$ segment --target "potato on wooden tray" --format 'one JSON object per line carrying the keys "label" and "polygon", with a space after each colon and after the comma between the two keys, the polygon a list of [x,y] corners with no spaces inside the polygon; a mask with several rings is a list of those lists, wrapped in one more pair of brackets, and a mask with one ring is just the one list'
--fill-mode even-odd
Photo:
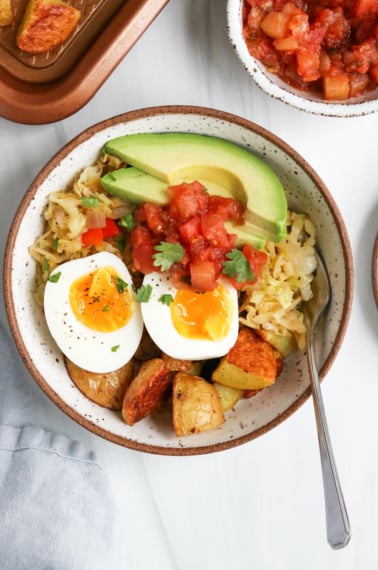
{"label": "potato on wooden tray", "polygon": [[273,384],[278,374],[278,366],[277,361],[273,347],[257,335],[253,329],[246,327],[241,327],[239,331],[236,343],[226,356],[222,358],[212,374],[212,380],[221,384],[242,390],[254,390],[263,388]]}
{"label": "potato on wooden tray", "polygon": [[11,25],[13,22],[14,17],[13,13],[11,0],[0,0],[0,27]]}
{"label": "potato on wooden tray", "polygon": [[177,436],[181,436],[198,433],[218,427],[223,424],[224,420],[223,412],[220,398],[215,386],[201,377],[183,372],[179,372],[174,376],[173,387],[172,405],[173,411],[173,423],[175,432]]}
{"label": "potato on wooden tray", "polygon": [[84,395],[94,402],[104,407],[114,410],[121,410],[123,400],[126,390],[132,379],[134,374],[134,361],[133,359],[117,370],[105,373],[98,373],[86,371],[75,364],[67,358],[65,358],[65,363],[68,373],[72,380]]}
{"label": "potato on wooden tray", "polygon": [[171,382],[171,377],[164,361],[160,358],[156,358],[143,362],[137,374],[133,379],[125,394],[122,409],[122,417],[127,424],[131,426],[148,415],[159,405],[166,390]]}
{"label": "potato on wooden tray", "polygon": [[29,0],[17,34],[16,42],[18,47],[22,50],[29,53],[41,53],[46,52],[62,44],[74,31],[80,19],[81,12],[74,7],[60,0]]}

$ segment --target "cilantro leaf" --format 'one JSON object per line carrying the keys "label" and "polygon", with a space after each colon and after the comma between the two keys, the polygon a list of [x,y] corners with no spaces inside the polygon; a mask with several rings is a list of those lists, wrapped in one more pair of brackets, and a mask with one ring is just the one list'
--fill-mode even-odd
{"label": "cilantro leaf", "polygon": [[50,266],[48,261],[45,257],[43,261],[42,268],[43,272],[48,272],[50,270]]}
{"label": "cilantro leaf", "polygon": [[131,230],[136,226],[136,223],[134,217],[132,213],[128,213],[117,220],[117,224],[121,227]]}
{"label": "cilantro leaf", "polygon": [[125,236],[121,233],[116,236],[115,235],[116,245],[117,249],[121,252],[123,252],[125,249],[126,245],[126,241]]}
{"label": "cilantro leaf", "polygon": [[111,347],[111,351],[113,352],[117,352],[120,347],[120,345],[115,345]]}
{"label": "cilantro leaf", "polygon": [[255,276],[246,257],[245,256],[242,251],[235,248],[226,254],[228,261],[223,261],[223,268],[222,273],[226,275],[231,278],[235,277],[237,283],[243,283],[247,281],[253,281]]}
{"label": "cilantro leaf", "polygon": [[125,293],[123,292],[127,289],[128,285],[124,280],[117,276],[114,277],[116,286],[119,293]]}
{"label": "cilantro leaf", "polygon": [[88,208],[96,208],[99,204],[99,199],[95,197],[81,197],[81,203],[83,207]]}
{"label": "cilantro leaf", "polygon": [[184,251],[183,247],[179,244],[172,243],[166,242],[161,242],[154,248],[158,253],[153,254],[152,256],[154,260],[153,263],[154,266],[160,266],[162,271],[167,271],[172,266],[174,262],[178,262],[182,260],[184,256]]}
{"label": "cilantro leaf", "polygon": [[49,276],[48,281],[52,282],[53,283],[57,283],[59,280],[61,276],[61,272],[58,272],[54,274]]}
{"label": "cilantro leaf", "polygon": [[170,294],[164,294],[159,297],[158,301],[165,305],[170,306],[170,305],[173,301],[173,296]]}
{"label": "cilantro leaf", "polygon": [[150,298],[152,291],[152,286],[149,284],[145,285],[143,285],[138,289],[136,291],[136,300],[141,303],[144,302],[148,302]]}

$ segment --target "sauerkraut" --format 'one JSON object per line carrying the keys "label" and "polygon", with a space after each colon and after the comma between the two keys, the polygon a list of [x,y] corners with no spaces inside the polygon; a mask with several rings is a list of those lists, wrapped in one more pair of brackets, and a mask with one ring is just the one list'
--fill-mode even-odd
{"label": "sauerkraut", "polygon": [[[96,213],[101,212],[108,218],[117,219],[127,212],[128,208],[124,201],[109,195],[102,187],[100,181],[102,175],[110,168],[117,168],[120,164],[119,160],[104,154],[94,164],[83,169],[73,182],[72,187],[53,192],[49,195],[47,204],[43,213],[44,221],[44,231],[29,248],[29,253],[37,263],[37,270],[35,296],[38,303],[43,305],[43,293],[45,283],[51,271],[57,266],[64,262],[79,258],[89,256],[89,248],[83,246],[81,235],[88,227],[88,208],[83,207],[83,199],[87,198],[96,200]],[[101,245],[91,248],[91,253],[106,250],[121,256],[120,252],[116,245],[108,241],[104,241]]]}
{"label": "sauerkraut", "polygon": [[311,283],[317,263],[315,253],[315,229],[314,225],[308,216],[289,211],[287,219],[287,238],[279,243],[267,242],[264,249],[268,255],[268,260],[257,282],[243,291],[241,296],[240,311],[240,322],[259,331],[266,331],[287,337],[293,337],[298,347],[304,349],[306,342],[306,330],[301,305],[312,297]]}

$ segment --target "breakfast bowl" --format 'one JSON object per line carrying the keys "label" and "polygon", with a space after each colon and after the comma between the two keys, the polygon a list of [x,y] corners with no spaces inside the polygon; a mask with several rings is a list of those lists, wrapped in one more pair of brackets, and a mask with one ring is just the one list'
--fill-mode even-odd
{"label": "breakfast bowl", "polygon": [[[305,350],[296,350],[285,358],[282,372],[273,385],[257,391],[253,397],[242,398],[224,414],[224,421],[216,428],[180,436],[172,428],[172,414],[168,397],[156,411],[131,425],[127,424],[119,411],[114,411],[88,398],[71,379],[62,353],[50,332],[43,311],[35,298],[36,263],[30,254],[30,247],[44,230],[44,212],[50,194],[70,187],[74,178],[85,168],[95,163],[102,149],[121,137],[141,134],[145,136],[175,133],[221,140],[243,153],[247,150],[275,177],[284,193],[289,210],[309,215],[316,231],[316,244],[329,270],[333,296],[327,317],[317,335],[317,357],[321,379],[325,377],[340,349],[350,316],[353,288],[353,264],[348,235],[342,218],[332,195],[310,165],[293,149],[282,140],[258,125],[232,114],[204,107],[166,106],[132,111],[101,122],[89,128],[68,143],[44,166],[27,191],[16,213],[7,242],[4,265],[4,290],[6,310],[16,346],[31,375],[49,398],[75,422],[97,435],[117,444],[136,450],[165,455],[190,455],[220,451],[247,442],[264,434],[291,416],[311,395]],[[165,334],[164,323],[156,322],[156,326]]]}
{"label": "breakfast bowl", "polygon": [[[338,44],[325,46],[325,38],[321,46],[318,61],[306,56],[310,51],[303,50],[300,58],[297,42],[290,31],[285,31],[284,23],[280,29],[271,14],[263,24],[263,13],[260,9],[263,3],[244,0],[227,0],[227,23],[230,42],[245,69],[261,89],[270,96],[297,109],[314,114],[333,117],[356,117],[370,114],[378,111],[378,97],[377,78],[367,60],[365,70],[360,67],[361,61],[352,61],[360,49],[365,49],[368,44],[375,55],[376,49],[376,41],[373,31],[377,16],[373,14],[361,17],[361,28],[366,26],[366,35],[357,47],[358,41],[350,40],[356,44],[348,47],[346,56],[340,55]],[[280,22],[286,22],[289,10],[285,6],[301,5],[290,2],[274,14]],[[339,62],[342,57],[350,58],[338,75],[330,68],[332,57],[339,60],[335,65],[335,69],[340,66]],[[343,21],[347,38],[352,37],[347,30],[353,15],[348,14]],[[316,35],[323,21],[319,16],[319,21],[309,34],[316,40]],[[306,15],[302,12],[297,23],[302,25]],[[339,18],[342,8],[338,7],[335,12]],[[271,7],[267,7],[267,14],[271,11]]]}

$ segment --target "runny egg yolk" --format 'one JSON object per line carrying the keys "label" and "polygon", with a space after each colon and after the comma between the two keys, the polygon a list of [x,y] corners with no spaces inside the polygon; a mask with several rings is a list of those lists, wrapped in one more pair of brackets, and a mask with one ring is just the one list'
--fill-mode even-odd
{"label": "runny egg yolk", "polygon": [[178,290],[173,301],[170,306],[172,321],[177,331],[184,337],[192,339],[196,339],[218,341],[224,338],[229,332],[231,325],[234,307],[226,287],[221,285],[214,290],[201,293],[197,293],[190,290]]}
{"label": "runny egg yolk", "polygon": [[80,277],[70,286],[69,298],[72,310],[79,321],[87,327],[96,331],[107,332],[112,332],[126,325],[130,318],[133,312],[133,300],[128,289],[127,284],[112,267],[102,267],[93,272]]}

